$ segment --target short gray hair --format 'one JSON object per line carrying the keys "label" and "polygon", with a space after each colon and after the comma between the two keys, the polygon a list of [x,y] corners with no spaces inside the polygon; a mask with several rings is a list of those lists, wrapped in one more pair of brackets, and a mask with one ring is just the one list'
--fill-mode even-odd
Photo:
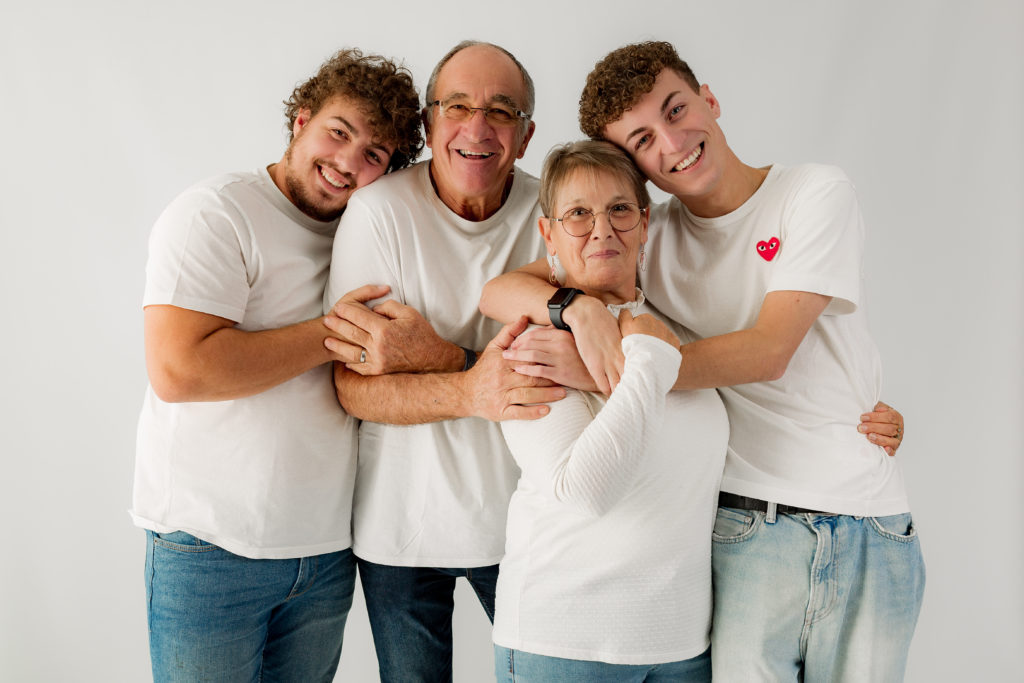
{"label": "short gray hair", "polygon": [[[457,53],[467,48],[480,45],[491,47],[499,51],[511,59],[521,74],[526,93],[526,100],[519,105],[532,117],[535,103],[535,89],[533,81],[526,69],[513,54],[504,48],[495,44],[483,41],[471,40],[463,40],[446,53],[433,69],[427,84],[425,94],[425,103],[427,110],[428,121],[432,121],[432,108],[428,105],[436,99],[436,86],[441,70]],[[522,125],[526,125],[525,118]]]}

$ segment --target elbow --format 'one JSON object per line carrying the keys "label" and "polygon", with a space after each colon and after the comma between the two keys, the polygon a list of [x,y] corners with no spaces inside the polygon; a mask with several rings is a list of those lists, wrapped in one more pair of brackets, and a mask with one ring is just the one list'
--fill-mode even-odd
{"label": "elbow", "polygon": [[347,370],[342,363],[334,361],[334,384],[335,392],[338,402],[344,411],[349,415],[360,420],[367,419],[361,408],[361,404],[355,400],[358,378],[357,373]]}
{"label": "elbow", "polygon": [[602,496],[586,495],[581,492],[574,491],[563,485],[556,488],[554,498],[580,516],[591,519],[599,518],[608,512],[614,504],[610,496]]}
{"label": "elbow", "polygon": [[149,368],[148,374],[151,387],[158,398],[162,401],[168,403],[180,403],[199,400],[201,389],[199,380],[168,365],[161,365],[154,368]]}
{"label": "elbow", "polygon": [[498,320],[499,311],[494,302],[495,295],[494,290],[493,280],[486,283],[482,291],[478,307],[480,313],[487,317]]}

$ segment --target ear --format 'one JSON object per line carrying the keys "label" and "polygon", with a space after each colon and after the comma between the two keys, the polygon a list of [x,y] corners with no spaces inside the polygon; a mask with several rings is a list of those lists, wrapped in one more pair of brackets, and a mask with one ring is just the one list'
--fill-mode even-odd
{"label": "ear", "polygon": [[431,133],[431,126],[427,108],[424,108],[421,112],[421,120],[424,130],[424,135],[425,143],[428,148],[432,148]]}
{"label": "ear", "polygon": [[517,159],[523,158],[529,142],[533,135],[535,130],[535,123],[531,120],[528,124],[527,130],[517,154]]}
{"label": "ear", "polygon": [[643,210],[640,226],[641,233],[640,238],[641,244],[646,244],[648,237],[648,229],[650,213],[650,207]]}
{"label": "ear", "polygon": [[701,85],[700,95],[705,102],[706,103],[716,119],[720,117],[721,113],[720,105],[717,99],[712,92],[707,84]]}
{"label": "ear", "polygon": [[293,123],[293,138],[298,136],[301,130],[302,130],[312,117],[311,110],[307,108],[300,109]]}
{"label": "ear", "polygon": [[551,239],[551,221],[545,217],[542,216],[538,218],[538,228],[541,235],[545,242],[548,253],[551,255],[555,255],[555,248]]}

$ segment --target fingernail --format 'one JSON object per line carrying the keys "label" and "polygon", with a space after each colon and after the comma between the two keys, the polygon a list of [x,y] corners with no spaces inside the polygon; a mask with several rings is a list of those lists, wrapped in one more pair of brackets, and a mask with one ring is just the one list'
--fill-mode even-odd
{"label": "fingernail", "polygon": [[878,435],[873,433],[868,435],[868,439],[873,442],[876,442],[878,439]]}
{"label": "fingernail", "polygon": [[866,425],[862,424],[857,426],[857,430],[862,433],[867,431],[867,429]]}

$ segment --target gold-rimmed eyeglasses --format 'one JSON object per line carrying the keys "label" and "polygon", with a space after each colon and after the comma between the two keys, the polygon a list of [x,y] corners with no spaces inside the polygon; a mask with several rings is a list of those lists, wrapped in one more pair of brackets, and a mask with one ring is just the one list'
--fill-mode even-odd
{"label": "gold-rimmed eyeglasses", "polygon": [[605,213],[612,228],[618,232],[627,232],[637,228],[645,211],[639,208],[637,204],[630,202],[617,202],[605,211],[596,212],[580,207],[570,208],[561,217],[548,219],[560,222],[563,228],[570,236],[581,237],[589,235],[595,227],[597,215]]}
{"label": "gold-rimmed eyeglasses", "polygon": [[497,126],[509,126],[516,125],[521,120],[528,120],[532,115],[512,107],[500,104],[492,104],[485,107],[472,107],[462,102],[455,102],[443,103],[439,99],[427,104],[428,107],[438,106],[442,115],[449,120],[462,122],[470,119],[476,111],[481,111],[489,124]]}

